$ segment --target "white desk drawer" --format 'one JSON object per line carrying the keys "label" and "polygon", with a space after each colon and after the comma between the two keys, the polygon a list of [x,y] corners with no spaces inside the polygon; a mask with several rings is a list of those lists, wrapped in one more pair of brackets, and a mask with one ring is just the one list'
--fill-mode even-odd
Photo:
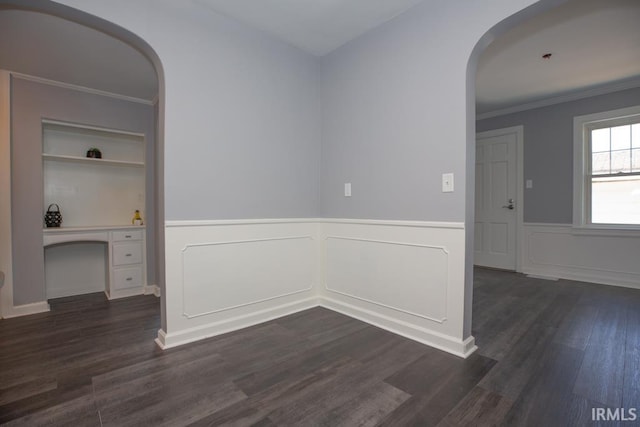
{"label": "white desk drawer", "polygon": [[115,290],[123,289],[142,286],[143,282],[142,281],[142,268],[140,265],[135,267],[116,269],[113,270],[113,286]]}
{"label": "white desk drawer", "polygon": [[143,230],[131,230],[129,231],[112,231],[112,239],[114,242],[125,241],[133,241],[142,240],[143,236]]}
{"label": "white desk drawer", "polygon": [[112,264],[115,266],[125,265],[136,264],[142,263],[142,243],[140,242],[130,243],[114,244],[112,254]]}

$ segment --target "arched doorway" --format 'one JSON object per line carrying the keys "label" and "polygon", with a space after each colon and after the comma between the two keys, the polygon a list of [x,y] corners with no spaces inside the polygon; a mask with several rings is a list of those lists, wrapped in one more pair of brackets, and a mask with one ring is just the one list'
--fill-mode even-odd
{"label": "arched doorway", "polygon": [[[52,69],[61,68],[58,75],[35,76],[32,80],[50,84],[54,81],[63,81],[58,86],[63,90],[65,82],[76,88],[86,88],[87,93],[97,96],[103,95],[110,99],[131,100],[133,104],[143,104],[147,106],[151,125],[150,133],[154,135],[153,140],[147,142],[148,151],[145,155],[147,167],[147,184],[146,195],[141,201],[145,206],[151,220],[146,234],[151,238],[147,258],[153,266],[149,271],[149,275],[160,289],[164,288],[163,252],[164,228],[158,225],[164,222],[164,207],[162,202],[163,186],[163,128],[164,106],[163,71],[159,58],[150,46],[138,36],[107,21],[63,5],[50,2],[27,2],[1,1],[0,11],[22,19],[37,18],[47,23],[48,28],[61,31],[61,38],[73,36],[71,29],[78,30],[86,36],[82,42],[90,40],[104,42],[97,50],[95,60],[101,55],[108,65],[109,51],[108,46],[115,47],[120,53],[124,53],[130,59],[119,59],[143,65],[146,61],[151,74],[148,81],[156,83],[155,93],[149,92],[149,87],[136,91],[135,87],[125,84],[120,88],[92,84],[91,74],[82,76],[83,69],[90,74],[90,70],[82,66],[82,54],[67,60],[77,65],[76,70],[77,75],[68,76],[70,80],[64,79],[65,67],[51,67]],[[10,236],[12,230],[10,200],[11,188],[8,180],[3,180],[3,197],[7,196],[7,216],[3,215],[2,233],[9,238],[3,240],[6,244],[2,251],[3,258],[8,262],[1,267],[7,274],[7,280],[4,287],[2,304],[6,315],[15,305],[16,295],[13,278],[13,265],[16,261],[11,262],[12,245],[11,241],[21,237],[17,235]],[[31,310],[37,311],[43,304],[27,304],[24,311],[15,315],[26,314]],[[35,296],[26,297],[28,303],[30,298],[39,301],[43,290],[35,290]],[[29,62],[28,53],[16,58],[24,62]],[[8,147],[8,136],[4,135],[3,146]],[[5,49],[9,54],[18,55],[13,49]],[[162,304],[162,324],[164,328],[164,304]],[[117,67],[118,59],[112,57],[112,62]],[[68,52],[74,52],[73,46],[69,46]],[[11,169],[7,155],[7,170]],[[70,34],[63,34],[66,28]],[[25,75],[24,80],[31,78]],[[32,64],[22,64],[27,67]]]}

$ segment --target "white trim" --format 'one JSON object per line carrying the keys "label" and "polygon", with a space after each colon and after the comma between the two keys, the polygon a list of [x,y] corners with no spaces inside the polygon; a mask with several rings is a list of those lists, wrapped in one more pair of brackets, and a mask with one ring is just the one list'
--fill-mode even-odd
{"label": "white trim", "polygon": [[47,301],[38,302],[17,306],[12,306],[8,312],[3,312],[3,318],[10,318],[23,316],[41,313],[50,311],[50,307]]}
{"label": "white trim", "polygon": [[0,69],[0,271],[5,272],[4,285],[0,289],[0,318],[7,316],[12,312],[13,306],[12,244],[11,207],[11,147],[10,140],[11,126],[10,113],[11,109],[10,92],[10,72]]}
{"label": "white trim", "polygon": [[104,293],[108,300],[114,300],[122,298],[125,298],[133,296],[144,295],[144,287],[135,287],[135,288],[116,290],[110,292],[104,291]]}
{"label": "white trim", "polygon": [[314,218],[289,218],[291,219],[275,218],[272,219],[269,218],[265,219],[242,219],[220,220],[165,220],[165,227],[169,228],[192,227],[230,226],[231,225],[250,225],[273,224],[284,224],[299,223],[303,224],[320,222],[321,220]]}
{"label": "white trim", "polygon": [[271,219],[242,219],[220,220],[165,220],[165,227],[188,227],[211,226],[246,225],[275,224],[306,223],[323,223],[375,225],[381,225],[428,228],[464,229],[464,222],[448,222],[426,221],[404,220],[380,220],[358,219],[332,218],[275,218]]}
{"label": "white trim", "polygon": [[319,220],[324,223],[341,224],[374,225],[405,227],[433,228],[444,229],[459,229],[464,230],[465,226],[464,222],[450,222],[428,221],[404,220],[379,220],[357,219],[324,218],[324,219]]}
{"label": "white trim", "polygon": [[613,231],[630,230],[639,230],[638,226],[633,226],[616,225],[609,227],[600,224],[592,225],[588,223],[588,189],[586,173],[588,169],[588,154],[586,144],[586,125],[591,123],[598,122],[607,121],[618,118],[622,118],[640,115],[640,105],[636,106],[573,117],[573,224],[575,229],[586,229],[601,230],[609,228]]}
{"label": "white trim", "polygon": [[123,130],[112,128],[108,128],[72,122],[58,120],[52,119],[42,118],[42,125],[51,125],[55,126],[76,128],[78,129],[96,131],[106,133],[113,135],[114,134],[130,136],[136,137],[144,139],[146,134],[139,132],[135,132]]}
{"label": "white trim", "polygon": [[516,204],[517,208],[516,213],[516,232],[515,255],[516,263],[515,268],[516,272],[522,272],[523,263],[521,246],[520,242],[522,241],[524,231],[523,227],[524,219],[524,125],[519,125],[510,127],[480,132],[476,134],[476,141],[480,138],[488,138],[511,134],[516,134]]}
{"label": "white trim", "polygon": [[265,322],[318,306],[318,299],[314,297],[307,299],[262,310],[239,316],[229,318],[221,321],[179,331],[178,332],[168,333],[162,330],[158,330],[158,336],[155,341],[158,346],[164,350],[185,344],[230,332]]}
{"label": "white trim", "polygon": [[[331,288],[327,282],[324,283],[325,290],[351,298],[357,299],[364,302],[400,312],[434,322],[442,324],[447,321],[446,312],[446,289],[445,292],[445,315],[439,319],[409,310],[387,304],[335,289]],[[449,252],[446,247],[431,245],[410,243],[384,240],[357,238],[338,236],[327,235],[324,240],[335,239],[361,242],[378,243],[393,245],[414,247],[421,248],[437,249],[442,251],[445,255],[449,256]]]}
{"label": "white trim", "polygon": [[[234,310],[240,308],[267,302],[275,300],[305,292],[312,291],[314,284],[312,280],[308,286],[294,291],[272,295],[266,298],[248,301],[243,303],[224,307],[217,309],[194,314],[188,314],[184,302],[186,300],[183,287],[183,301],[182,315],[188,319],[194,319],[199,317],[212,315],[218,313]],[[251,243],[290,240],[314,240],[312,236],[285,236],[272,238],[228,241],[216,242],[208,242],[188,244],[181,250],[183,257],[187,250],[193,247],[232,245],[242,243]],[[187,283],[184,275],[184,269],[182,280],[183,286]]]}
{"label": "white trim", "polygon": [[[167,329],[158,333],[157,344],[164,349],[239,329],[320,305],[328,307],[331,303],[342,312],[402,335],[464,357],[475,350],[473,337],[462,338],[464,286],[463,261],[465,224],[448,222],[396,221],[304,218],[284,219],[270,219],[194,221],[167,221],[165,237],[166,275],[167,288],[163,292],[167,305]],[[418,249],[427,248],[438,250],[437,264],[446,274],[442,276],[425,267],[425,263],[433,262],[435,253],[429,252],[423,262],[414,258],[411,263],[400,265],[390,261],[385,265],[386,254],[378,250],[373,253],[379,257],[364,262],[363,269],[371,262],[398,279],[391,294],[370,292],[366,277],[356,271],[348,287],[333,286],[326,279],[330,271],[327,256],[327,239],[330,235],[342,240],[385,243]],[[214,302],[194,306],[187,312],[184,305],[187,300],[184,255],[185,248],[215,245],[215,252],[194,254],[189,269],[193,283],[203,283],[197,294],[191,293],[189,301],[208,295],[224,295],[230,303]],[[309,247],[292,258],[288,246],[271,246],[257,250],[243,245],[232,247],[231,243],[247,243],[312,238]],[[265,258],[271,263],[287,268],[287,263],[296,262],[298,272],[291,276],[291,286],[282,287],[279,276],[266,274],[258,267]],[[420,287],[414,291],[435,298],[443,298],[442,303],[430,301],[433,310],[416,311],[409,294],[418,281],[434,278],[428,291]],[[346,267],[358,261],[359,251],[357,247],[343,254],[331,246],[332,261]],[[242,274],[223,272],[213,280],[209,275],[208,265],[214,259],[232,262],[232,268]],[[247,285],[234,287],[234,280],[241,278],[243,284],[252,283],[261,290],[260,294],[247,293]],[[440,266],[440,253],[446,254],[449,260]],[[307,276],[311,277],[312,287],[308,287]]]}
{"label": "white trim", "polygon": [[466,358],[474,352],[477,348],[474,337],[470,336],[465,340],[457,340],[449,336],[397,319],[340,301],[325,296],[320,299],[320,306],[335,311],[410,339],[461,357]]}
{"label": "white trim", "polygon": [[605,85],[599,87],[548,98],[501,109],[491,111],[476,115],[476,120],[481,120],[515,113],[553,105],[574,101],[591,97],[603,95],[620,91],[632,89],[640,87],[640,79],[636,78],[632,78],[621,82]]}
{"label": "white trim", "polygon": [[523,272],[529,276],[556,279],[576,280],[607,285],[627,287],[640,289],[640,268],[634,255],[640,252],[640,240],[637,236],[631,236],[608,233],[608,230],[599,230],[603,233],[578,232],[569,224],[524,223],[525,232],[522,244],[523,256]]}
{"label": "white trim", "polygon": [[154,284],[152,285],[145,285],[144,287],[143,294],[146,295],[153,295],[157,297],[161,297],[161,291],[159,286]]}
{"label": "white trim", "polygon": [[17,72],[10,71],[10,74],[15,78],[61,88],[97,95],[108,97],[130,102],[153,106],[153,101],[125,95],[110,92],[68,83],[48,79]]}

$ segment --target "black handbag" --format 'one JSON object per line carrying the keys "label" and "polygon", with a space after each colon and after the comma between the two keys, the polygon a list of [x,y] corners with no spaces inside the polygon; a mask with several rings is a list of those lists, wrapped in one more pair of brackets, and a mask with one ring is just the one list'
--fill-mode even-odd
{"label": "black handbag", "polygon": [[[60,227],[62,222],[62,215],[59,206],[56,204],[50,204],[45,214],[44,219],[46,227]],[[55,207],[55,210],[52,209]]]}

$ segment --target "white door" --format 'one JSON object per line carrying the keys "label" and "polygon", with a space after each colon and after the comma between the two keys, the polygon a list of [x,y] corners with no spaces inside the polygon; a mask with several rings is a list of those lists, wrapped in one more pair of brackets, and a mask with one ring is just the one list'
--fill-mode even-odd
{"label": "white door", "polygon": [[517,212],[521,207],[518,202],[517,185],[517,152],[520,135],[518,127],[508,129],[481,133],[477,134],[476,157],[475,232],[475,265],[511,270],[516,270],[516,248],[517,238],[516,234]]}

